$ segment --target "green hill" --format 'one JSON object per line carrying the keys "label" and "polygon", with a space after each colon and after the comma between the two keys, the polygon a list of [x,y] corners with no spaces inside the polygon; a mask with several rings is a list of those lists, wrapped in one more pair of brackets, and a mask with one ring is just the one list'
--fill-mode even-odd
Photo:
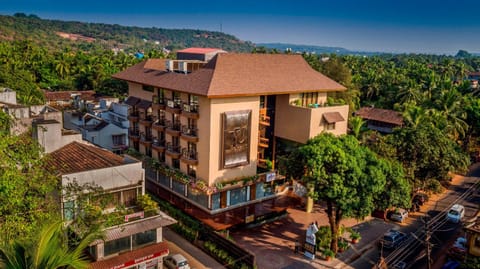
{"label": "green hill", "polygon": [[123,49],[127,52],[142,50],[160,49],[165,48],[170,50],[174,50],[189,47],[216,47],[232,52],[248,52],[252,50],[254,46],[251,42],[240,40],[234,36],[220,32],[200,30],[180,29],[145,28],[130,26],[123,26],[116,24],[91,23],[71,21],[52,20],[42,19],[35,15],[27,15],[22,13],[18,13],[12,16],[4,15],[0,15],[0,41],[5,40],[31,40],[40,45],[52,48],[58,48],[65,44],[86,49],[90,47],[100,46],[110,49],[116,48]]}

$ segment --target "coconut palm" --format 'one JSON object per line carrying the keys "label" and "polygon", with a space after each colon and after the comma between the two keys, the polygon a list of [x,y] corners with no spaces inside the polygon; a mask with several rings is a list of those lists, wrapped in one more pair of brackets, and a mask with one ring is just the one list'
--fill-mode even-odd
{"label": "coconut palm", "polygon": [[87,268],[89,263],[83,253],[84,249],[98,236],[95,234],[88,235],[81,240],[78,245],[72,247],[68,245],[65,229],[62,222],[57,222],[44,227],[34,242],[15,241],[12,245],[0,248],[0,268],[9,269],[47,269],[74,268],[78,269]]}

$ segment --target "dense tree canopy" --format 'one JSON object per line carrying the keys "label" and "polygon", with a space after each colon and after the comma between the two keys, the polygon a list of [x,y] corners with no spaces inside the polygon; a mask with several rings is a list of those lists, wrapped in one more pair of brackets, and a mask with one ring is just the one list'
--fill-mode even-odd
{"label": "dense tree canopy", "polygon": [[[327,209],[332,235],[337,235],[341,220],[346,217],[365,218],[378,206],[374,203],[380,200],[385,207],[396,206],[408,207],[410,190],[409,184],[404,178],[401,166],[379,157],[365,146],[360,145],[358,141],[352,136],[344,135],[337,138],[331,134],[325,133],[310,140],[291,156],[292,167],[296,167],[297,177],[302,178],[305,183],[314,187],[314,191],[309,195],[316,200],[326,201]],[[332,236],[331,249],[337,251],[337,236]]]}

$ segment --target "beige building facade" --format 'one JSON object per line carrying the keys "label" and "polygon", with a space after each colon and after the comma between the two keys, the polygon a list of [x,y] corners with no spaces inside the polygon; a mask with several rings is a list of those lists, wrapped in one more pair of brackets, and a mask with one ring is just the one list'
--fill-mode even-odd
{"label": "beige building facade", "polygon": [[[129,96],[126,102],[131,108],[129,115],[130,124],[129,137],[131,147],[147,156],[146,169],[147,189],[182,208],[216,229],[223,229],[238,224],[252,222],[266,214],[283,210],[276,207],[274,201],[281,193],[284,177],[275,170],[275,149],[278,141],[285,140],[302,143],[322,132],[331,132],[338,135],[347,133],[348,105],[327,104],[327,92],[345,91],[344,87],[311,68],[300,55],[235,54],[219,53],[207,62],[199,64],[198,56],[192,57],[194,65],[186,71],[172,70],[166,67],[190,65],[185,51],[178,65],[172,65],[172,60],[150,59],[113,76],[129,83]],[[203,49],[195,49],[194,53],[201,53]]]}

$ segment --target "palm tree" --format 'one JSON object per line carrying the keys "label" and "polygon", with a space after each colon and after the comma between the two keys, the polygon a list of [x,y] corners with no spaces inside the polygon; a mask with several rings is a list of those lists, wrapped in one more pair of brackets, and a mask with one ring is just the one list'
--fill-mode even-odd
{"label": "palm tree", "polygon": [[93,233],[87,236],[79,242],[79,244],[73,247],[68,245],[66,237],[66,232],[64,228],[63,222],[58,222],[48,225],[46,225],[36,239],[32,242],[15,241],[13,245],[0,248],[0,268],[9,269],[48,269],[73,268],[80,269],[87,268],[89,264],[83,254],[84,249],[99,235]]}
{"label": "palm tree", "polygon": [[365,124],[365,122],[361,117],[355,116],[357,117],[351,117],[349,122],[350,128],[350,130],[353,136],[358,139],[360,138],[360,133],[361,135],[362,128]]}

